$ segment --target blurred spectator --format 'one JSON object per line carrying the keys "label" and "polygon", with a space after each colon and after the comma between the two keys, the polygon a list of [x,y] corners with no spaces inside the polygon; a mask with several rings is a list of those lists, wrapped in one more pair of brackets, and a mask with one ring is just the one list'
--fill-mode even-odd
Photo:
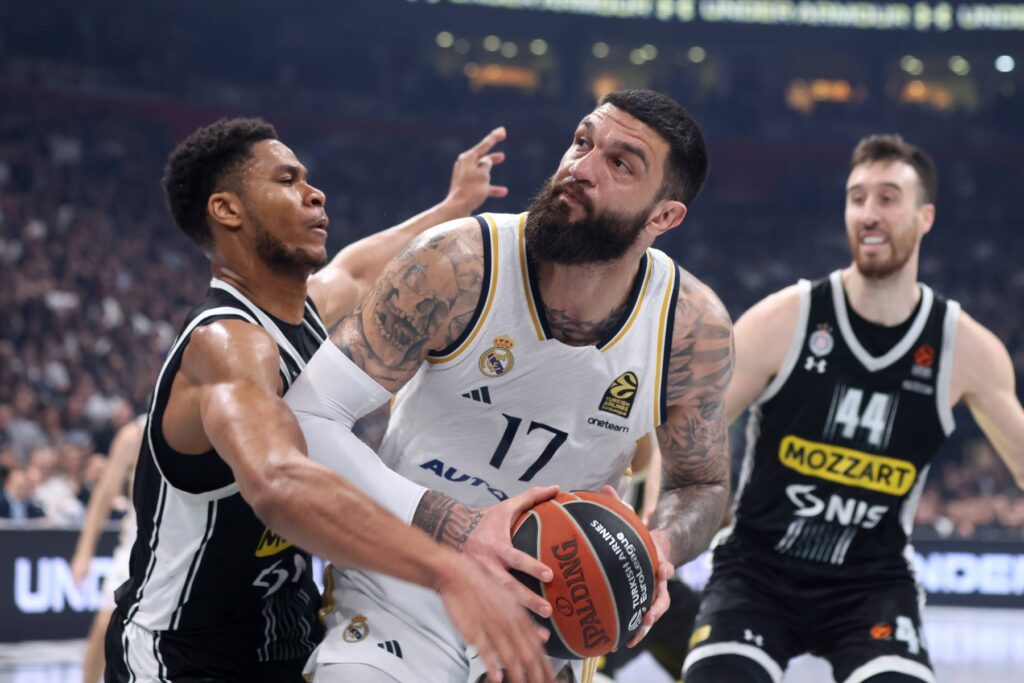
{"label": "blurred spectator", "polygon": [[45,514],[42,508],[36,501],[33,495],[33,484],[24,470],[20,469],[11,469],[4,480],[3,488],[0,492],[0,518],[14,520],[22,520],[42,518]]}
{"label": "blurred spectator", "polygon": [[74,468],[81,463],[80,452],[77,447],[67,447],[59,450],[49,447],[40,447],[33,450],[30,457],[27,473],[35,488],[35,497],[44,510],[47,519],[56,524],[69,524],[81,521],[84,511],[84,507],[78,496],[79,483]]}

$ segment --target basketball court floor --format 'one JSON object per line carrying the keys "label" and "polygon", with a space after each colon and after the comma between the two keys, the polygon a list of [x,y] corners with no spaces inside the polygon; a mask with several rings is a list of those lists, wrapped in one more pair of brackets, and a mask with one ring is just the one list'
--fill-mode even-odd
{"label": "basketball court floor", "polygon": [[[940,607],[928,607],[926,615],[927,636],[939,683],[1018,683],[1024,679],[1024,610],[975,609]],[[83,641],[56,641],[13,644],[0,644],[0,683],[81,683],[81,673],[79,665]],[[803,657],[793,662],[783,683],[826,683],[832,680],[830,667],[824,661],[811,657]],[[616,679],[617,683],[671,683],[671,679],[648,656],[643,656],[624,669]]]}

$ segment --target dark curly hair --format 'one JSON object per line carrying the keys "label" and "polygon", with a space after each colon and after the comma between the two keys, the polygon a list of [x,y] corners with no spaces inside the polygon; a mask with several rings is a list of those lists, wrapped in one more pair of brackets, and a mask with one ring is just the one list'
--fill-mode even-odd
{"label": "dark curly hair", "polygon": [[251,155],[252,144],[260,141],[278,139],[276,128],[259,118],[234,118],[219,120],[190,134],[169,155],[162,181],[167,207],[178,226],[204,250],[212,245],[212,233],[207,220],[207,206],[210,195],[229,187],[235,173]]}
{"label": "dark curly hair", "polygon": [[671,198],[682,202],[688,206],[698,195],[707,177],[709,164],[704,138],[697,123],[682,106],[669,97],[653,90],[633,89],[612,92],[601,98],[600,104],[610,104],[634,117],[660,134],[670,146],[670,152],[665,162],[664,179],[659,192],[659,198]]}

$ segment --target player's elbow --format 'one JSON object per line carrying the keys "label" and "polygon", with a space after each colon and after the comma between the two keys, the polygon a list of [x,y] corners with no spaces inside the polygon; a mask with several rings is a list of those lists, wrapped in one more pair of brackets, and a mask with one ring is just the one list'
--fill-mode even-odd
{"label": "player's elbow", "polygon": [[288,525],[286,519],[293,518],[301,505],[301,498],[297,493],[297,482],[291,467],[286,464],[268,465],[263,472],[239,481],[240,493],[253,510],[257,517],[268,526],[275,529],[281,529]]}

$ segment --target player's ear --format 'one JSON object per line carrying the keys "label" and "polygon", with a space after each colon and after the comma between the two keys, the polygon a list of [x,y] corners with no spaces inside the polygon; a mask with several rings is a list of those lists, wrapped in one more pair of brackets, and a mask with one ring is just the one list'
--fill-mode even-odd
{"label": "player's ear", "polygon": [[651,231],[655,237],[659,236],[680,224],[683,220],[687,212],[687,206],[678,200],[664,199],[656,203],[649,216],[645,229]]}
{"label": "player's ear", "polygon": [[229,191],[220,191],[210,195],[207,206],[208,215],[215,221],[231,231],[241,228],[244,208],[238,195]]}
{"label": "player's ear", "polygon": [[935,205],[931,203],[925,203],[919,209],[919,214],[921,217],[921,234],[927,234],[931,229],[934,223],[935,215]]}

